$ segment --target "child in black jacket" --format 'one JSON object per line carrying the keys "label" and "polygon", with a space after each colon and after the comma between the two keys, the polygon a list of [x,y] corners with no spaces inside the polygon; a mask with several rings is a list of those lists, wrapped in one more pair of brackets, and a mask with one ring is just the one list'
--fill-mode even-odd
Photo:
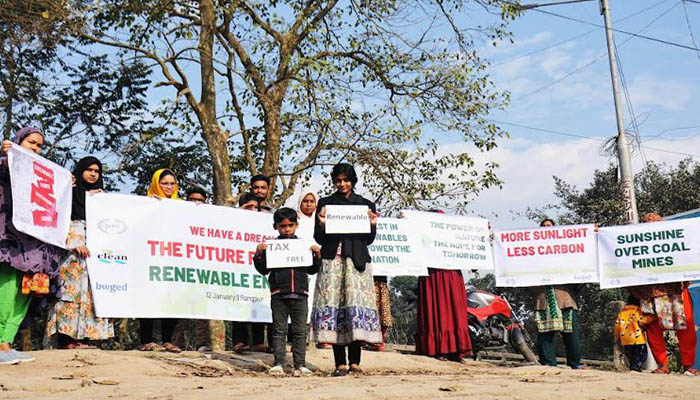
{"label": "child in black jacket", "polygon": [[[274,366],[268,371],[272,375],[284,375],[284,369],[286,350],[286,342],[288,326],[287,321],[291,317],[291,326],[292,348],[294,367],[294,376],[308,375],[312,373],[305,365],[305,358],[307,334],[308,299],[308,275],[317,273],[321,266],[321,260],[320,247],[313,245],[311,249],[313,256],[313,265],[309,267],[281,268],[267,269],[266,254],[267,245],[263,243],[258,245],[254,261],[255,268],[262,275],[269,275],[268,280],[272,295],[271,302],[273,325]],[[297,212],[287,207],[278,209],[273,215],[274,227],[279,233],[278,239],[296,239],[297,219]]]}

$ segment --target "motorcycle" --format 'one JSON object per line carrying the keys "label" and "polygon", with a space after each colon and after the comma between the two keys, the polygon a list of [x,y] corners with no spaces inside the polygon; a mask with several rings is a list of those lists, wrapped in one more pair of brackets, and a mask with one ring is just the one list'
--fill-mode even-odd
{"label": "motorcycle", "polygon": [[474,358],[479,351],[492,350],[503,350],[509,344],[524,357],[525,361],[529,363],[537,363],[538,361],[531,348],[532,340],[522,322],[517,316],[506,299],[495,294],[480,290],[472,286],[467,286],[468,326],[472,343]]}

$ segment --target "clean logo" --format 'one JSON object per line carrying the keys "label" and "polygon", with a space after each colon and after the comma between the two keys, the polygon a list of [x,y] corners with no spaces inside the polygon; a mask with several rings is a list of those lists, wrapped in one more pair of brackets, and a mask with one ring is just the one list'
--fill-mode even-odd
{"label": "clean logo", "polygon": [[98,222],[98,229],[103,232],[109,234],[121,234],[127,231],[127,227],[126,223],[120,220],[116,219],[104,219]]}
{"label": "clean logo", "polygon": [[124,255],[120,255],[114,254],[113,250],[104,250],[99,254],[97,255],[97,259],[101,262],[108,264],[117,264],[124,265],[127,263],[128,257]]}

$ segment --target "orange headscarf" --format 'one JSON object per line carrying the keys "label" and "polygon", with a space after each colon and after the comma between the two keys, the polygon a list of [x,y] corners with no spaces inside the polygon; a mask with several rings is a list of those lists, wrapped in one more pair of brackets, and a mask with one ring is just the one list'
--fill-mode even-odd
{"label": "orange headscarf", "polygon": [[159,169],[153,174],[150,185],[147,192],[148,196],[156,196],[162,198],[168,198],[165,194],[160,184],[161,175],[167,171],[171,173],[175,178],[176,182],[173,194],[169,198],[172,199],[181,200],[178,196],[178,190],[177,179],[175,174],[172,170],[168,169]]}

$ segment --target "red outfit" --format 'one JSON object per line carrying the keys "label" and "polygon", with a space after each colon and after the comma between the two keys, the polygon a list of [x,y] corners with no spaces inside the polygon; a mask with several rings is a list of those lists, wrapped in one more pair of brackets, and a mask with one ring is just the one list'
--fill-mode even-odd
{"label": "red outfit", "polygon": [[461,272],[457,270],[443,270],[429,268],[429,276],[419,278],[417,319],[418,319],[418,336],[416,342],[416,353],[430,356],[456,354],[463,356],[471,354],[472,347],[469,335],[466,293],[464,281]]}
{"label": "red outfit", "polygon": [[[685,329],[675,330],[679,345],[681,362],[684,367],[692,367],[695,361],[696,351],[696,342],[697,340],[693,315],[692,302],[687,289],[684,289],[682,294],[687,326]],[[664,330],[658,321],[653,321],[647,328],[647,339],[655,360],[659,365],[668,365],[665,339],[663,334]]]}

